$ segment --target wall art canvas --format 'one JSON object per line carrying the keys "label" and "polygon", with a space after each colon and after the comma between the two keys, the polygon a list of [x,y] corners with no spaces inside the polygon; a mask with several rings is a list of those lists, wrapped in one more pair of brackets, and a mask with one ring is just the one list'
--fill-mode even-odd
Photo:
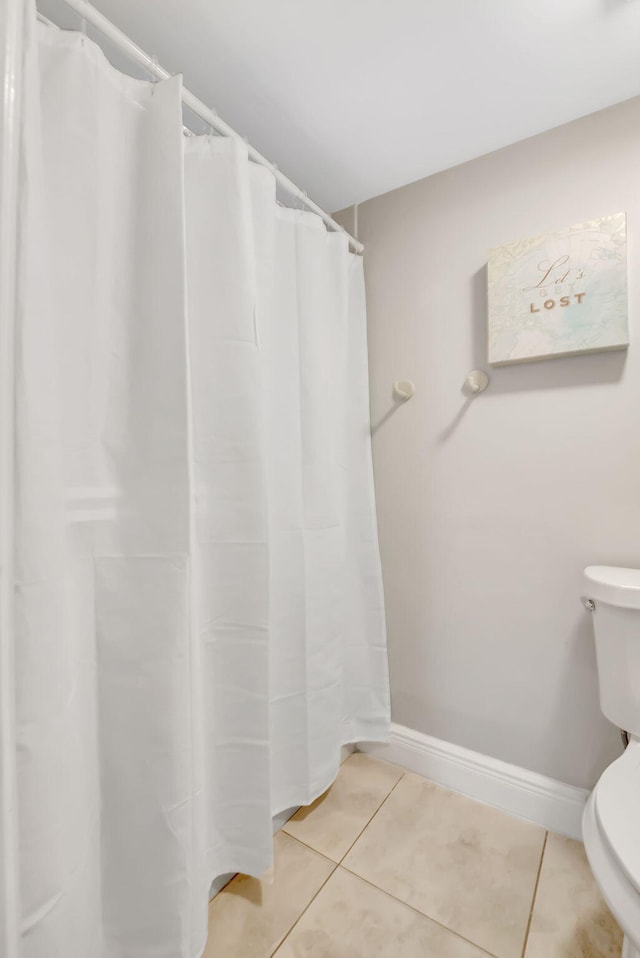
{"label": "wall art canvas", "polygon": [[626,214],[619,213],[576,225],[551,233],[501,246],[491,251],[488,263],[488,363],[496,365],[537,360],[580,353],[626,348],[629,344],[627,306]]}

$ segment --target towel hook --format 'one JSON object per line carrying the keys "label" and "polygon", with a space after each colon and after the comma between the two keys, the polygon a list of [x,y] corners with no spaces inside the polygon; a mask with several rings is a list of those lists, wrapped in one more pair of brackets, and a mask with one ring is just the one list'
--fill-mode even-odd
{"label": "towel hook", "polygon": [[465,379],[464,386],[467,392],[474,395],[484,391],[487,387],[489,383],[489,376],[482,370],[475,369],[470,372]]}
{"label": "towel hook", "polygon": [[412,398],[415,393],[415,386],[413,382],[409,381],[393,381],[393,392],[395,397],[403,402],[406,402]]}

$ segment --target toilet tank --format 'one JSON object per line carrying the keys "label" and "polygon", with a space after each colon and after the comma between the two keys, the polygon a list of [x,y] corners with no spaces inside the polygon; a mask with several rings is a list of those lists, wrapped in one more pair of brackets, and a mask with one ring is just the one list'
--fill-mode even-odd
{"label": "toilet tank", "polygon": [[595,636],[601,710],[611,722],[635,736],[640,738],[640,570],[605,566],[590,566],[584,570],[585,598],[593,600],[594,606],[592,613]]}

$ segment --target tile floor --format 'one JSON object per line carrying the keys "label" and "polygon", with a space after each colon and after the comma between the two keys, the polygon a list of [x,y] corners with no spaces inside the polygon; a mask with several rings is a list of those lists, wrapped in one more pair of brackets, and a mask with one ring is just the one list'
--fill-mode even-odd
{"label": "tile floor", "polygon": [[434,785],[422,777],[356,752],[344,762],[334,785],[311,806],[300,810],[275,837],[274,876],[261,881],[238,875],[210,904],[209,939],[203,958],[451,958],[620,958],[622,935],[597,890],[580,844]]}

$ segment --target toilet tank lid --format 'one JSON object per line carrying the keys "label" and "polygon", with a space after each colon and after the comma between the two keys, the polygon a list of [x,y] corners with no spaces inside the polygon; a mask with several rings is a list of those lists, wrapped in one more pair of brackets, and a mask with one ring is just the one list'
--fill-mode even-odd
{"label": "toilet tank lid", "polygon": [[585,586],[588,597],[613,605],[627,608],[640,609],[640,569],[606,566],[590,566],[584,569]]}

